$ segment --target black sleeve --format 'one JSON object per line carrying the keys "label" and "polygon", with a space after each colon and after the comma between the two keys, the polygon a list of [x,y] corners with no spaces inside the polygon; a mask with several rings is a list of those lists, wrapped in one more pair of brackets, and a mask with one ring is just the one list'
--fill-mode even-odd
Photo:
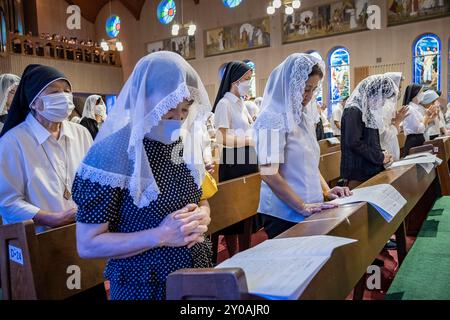
{"label": "black sleeve", "polygon": [[383,165],[384,159],[384,154],[379,150],[365,143],[363,138],[364,130],[364,124],[362,120],[362,112],[354,108],[350,108],[345,110],[342,119],[342,127],[343,135],[341,138],[343,143],[347,145],[353,152],[358,154],[365,159],[370,162],[376,165]]}
{"label": "black sleeve", "polygon": [[120,211],[120,207],[122,199],[122,194],[120,189],[107,186],[102,186],[89,180],[83,180],[77,173],[72,189],[73,199],[78,207],[76,221],[81,223],[90,224],[102,224],[119,220]]}

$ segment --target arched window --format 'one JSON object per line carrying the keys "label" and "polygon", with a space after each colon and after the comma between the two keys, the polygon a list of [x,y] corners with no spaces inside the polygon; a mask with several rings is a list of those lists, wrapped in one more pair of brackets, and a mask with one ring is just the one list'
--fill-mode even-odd
{"label": "arched window", "polygon": [[414,83],[421,84],[428,88],[435,90],[440,90],[441,80],[440,82],[441,60],[441,42],[438,36],[431,34],[425,34],[417,38],[413,45],[413,75]]}
{"label": "arched window", "polygon": [[229,8],[233,8],[239,6],[241,4],[242,0],[222,0],[223,4],[227,7]]}
{"label": "arched window", "polygon": [[0,52],[6,52],[7,38],[7,32],[6,19],[5,14],[2,8],[0,6]]}
{"label": "arched window", "polygon": [[253,70],[253,74],[251,80],[250,79],[251,91],[251,98],[256,98],[256,66],[254,62],[250,60],[244,60],[245,63]]}
{"label": "arched window", "polygon": [[[318,90],[316,98],[317,102],[322,103],[323,103],[323,90],[322,83],[319,88],[316,90]],[[319,52],[314,50],[308,50],[307,53],[314,56],[319,59],[323,61],[323,59]]]}
{"label": "arched window", "polygon": [[332,50],[329,55],[329,89],[330,105],[332,106],[337,103],[341,101],[343,96],[349,96],[350,92],[350,55],[347,49],[343,47],[339,47]]}

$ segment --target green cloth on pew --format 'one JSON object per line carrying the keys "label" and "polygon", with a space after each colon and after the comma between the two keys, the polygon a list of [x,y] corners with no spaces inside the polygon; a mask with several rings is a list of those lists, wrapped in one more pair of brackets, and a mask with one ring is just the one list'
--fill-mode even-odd
{"label": "green cloth on pew", "polygon": [[442,197],[434,205],[422,227],[417,239],[409,252],[395,278],[385,298],[387,300],[446,300],[450,299],[450,197]]}

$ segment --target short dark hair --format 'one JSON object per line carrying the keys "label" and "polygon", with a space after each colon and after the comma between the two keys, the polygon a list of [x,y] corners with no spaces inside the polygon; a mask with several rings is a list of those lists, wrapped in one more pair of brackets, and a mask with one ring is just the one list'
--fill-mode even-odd
{"label": "short dark hair", "polygon": [[320,66],[318,65],[320,64],[315,64],[317,65],[314,65],[310,74],[309,73],[309,77],[311,77],[317,75],[322,79],[324,76],[323,72]]}

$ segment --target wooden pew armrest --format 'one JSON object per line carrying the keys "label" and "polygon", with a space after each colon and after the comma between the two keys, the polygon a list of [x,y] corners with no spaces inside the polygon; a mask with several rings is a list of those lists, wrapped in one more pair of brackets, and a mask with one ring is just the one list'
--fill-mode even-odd
{"label": "wooden pew armrest", "polygon": [[246,278],[244,271],[239,268],[225,268],[223,269],[183,269],[170,274],[167,280],[167,300],[234,300],[251,299],[252,295],[248,294],[248,290]]}

